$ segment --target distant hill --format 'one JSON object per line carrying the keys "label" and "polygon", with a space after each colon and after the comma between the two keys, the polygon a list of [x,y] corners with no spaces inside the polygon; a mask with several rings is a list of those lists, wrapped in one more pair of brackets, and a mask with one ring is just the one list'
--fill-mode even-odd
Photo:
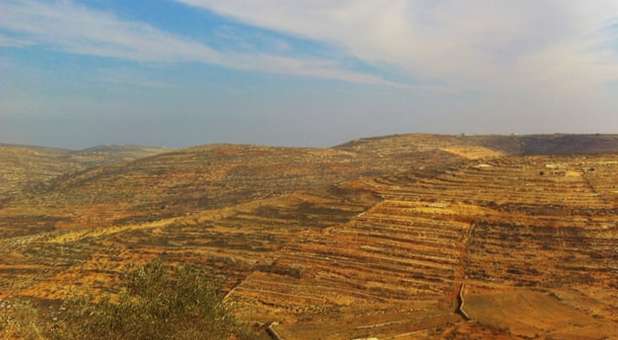
{"label": "distant hill", "polygon": [[401,134],[395,135],[357,139],[334,147],[337,149],[352,150],[357,152],[368,153],[387,154],[435,150],[441,150],[461,155],[467,158],[480,158],[511,154],[517,154],[521,153],[521,140],[515,136],[494,136],[490,135],[486,136],[462,136],[446,135],[424,134]]}
{"label": "distant hill", "polygon": [[154,147],[136,146],[131,145],[127,146],[120,145],[116,146],[102,146],[76,151],[64,149],[22,145],[0,144],[0,199],[8,194],[14,193],[31,184],[49,180],[58,176],[99,165],[105,165],[133,160],[157,154],[170,149]]}
{"label": "distant hill", "polygon": [[116,223],[126,223],[174,216],[305,190],[323,190],[336,183],[366,177],[392,176],[422,170],[426,175],[431,167],[438,168],[472,160],[493,158],[511,155],[570,154],[618,152],[618,137],[610,135],[552,135],[508,136],[494,135],[464,136],[421,134],[406,134],[358,139],[330,148],[294,148],[228,144],[197,146],[179,150],[130,145],[106,145],[75,151],[34,147],[4,146],[0,153],[0,158],[7,166],[2,167],[0,193],[22,192],[9,206],[16,207],[36,207],[49,216],[55,216],[64,222],[53,225],[73,226],[98,226]]}
{"label": "distant hill", "polygon": [[578,135],[556,134],[554,135],[532,135],[520,137],[522,144],[522,148],[521,153],[528,155],[539,155],[543,154],[550,155],[579,154],[618,153],[618,135],[604,135],[598,134]]}
{"label": "distant hill", "polygon": [[174,149],[159,147],[136,145],[101,145],[85,149],[71,152],[72,157],[78,160],[83,164],[88,166],[107,165],[116,163],[127,162],[171,151]]}
{"label": "distant hill", "polygon": [[355,140],[337,146],[334,148],[370,152],[391,152],[404,149],[410,150],[429,149],[447,149],[470,148],[479,151],[483,148],[489,153],[500,153],[506,155],[541,155],[584,154],[613,153],[618,151],[618,135],[594,134],[558,134],[536,135],[458,135],[410,134],[395,135],[366,138]]}

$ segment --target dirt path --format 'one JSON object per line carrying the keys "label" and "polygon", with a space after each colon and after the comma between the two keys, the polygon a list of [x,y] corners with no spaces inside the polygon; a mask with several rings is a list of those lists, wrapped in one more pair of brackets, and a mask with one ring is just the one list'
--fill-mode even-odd
{"label": "dirt path", "polygon": [[465,268],[465,264],[467,257],[469,243],[475,227],[475,223],[471,223],[464,233],[461,241],[460,258],[459,264],[455,272],[454,283],[454,292],[453,297],[455,308],[455,312],[467,321],[471,319],[464,309],[465,300],[464,296],[465,292],[465,283],[466,279]]}

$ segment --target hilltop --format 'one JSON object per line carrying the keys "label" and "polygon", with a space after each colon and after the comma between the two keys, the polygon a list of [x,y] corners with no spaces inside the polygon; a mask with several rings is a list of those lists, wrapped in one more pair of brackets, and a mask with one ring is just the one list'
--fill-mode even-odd
{"label": "hilltop", "polygon": [[[234,145],[217,145],[201,146],[178,150],[178,154],[167,159],[163,155],[161,160],[153,159],[152,164],[172,161],[173,157],[186,157],[196,164],[200,164],[200,158],[212,156],[213,165],[217,166],[226,160],[216,153],[227,148],[237,153],[237,159],[243,158],[242,149],[248,150],[246,157],[252,157],[252,152],[260,148],[265,158],[270,151],[275,158],[286,149],[287,157],[298,151],[298,157],[310,154],[316,159],[321,157],[332,158],[326,162],[339,163],[357,161],[364,163],[364,170],[346,177],[369,174],[376,175],[397,171],[414,164],[419,158],[422,164],[424,154],[451,159],[455,158],[468,159],[495,157],[507,155],[527,155],[586,154],[618,152],[618,135],[579,135],[557,134],[552,135],[502,136],[498,135],[476,136],[462,136],[419,134],[400,135],[366,138],[352,141],[330,148],[281,148]],[[113,171],[105,168],[114,168],[116,172],[123,172],[112,166],[130,163],[131,161],[176,151],[168,148],[133,145],[104,145],[78,150],[72,150],[34,146],[0,144],[0,163],[4,164],[0,171],[0,195],[17,192],[34,184],[44,183],[61,176],[70,181],[69,175],[91,169],[90,174]],[[125,171],[130,172],[132,167],[140,166],[149,167],[146,160],[137,165],[128,165]],[[384,158],[383,165],[370,164],[373,160]],[[89,175],[83,173],[75,176],[82,178]],[[180,162],[177,169],[183,168]]]}
{"label": "hilltop", "polygon": [[456,153],[458,148],[465,150],[484,150],[488,152],[487,156],[506,155],[555,155],[613,153],[618,152],[618,135],[602,134],[558,134],[536,135],[457,135],[413,134],[400,134],[387,136],[364,138],[351,141],[337,146],[337,148],[373,151],[383,151],[407,149],[414,147],[424,149],[450,149]]}

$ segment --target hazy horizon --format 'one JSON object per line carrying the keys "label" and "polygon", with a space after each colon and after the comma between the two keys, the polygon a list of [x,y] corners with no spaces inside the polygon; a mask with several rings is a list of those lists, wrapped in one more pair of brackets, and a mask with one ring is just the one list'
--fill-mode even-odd
{"label": "hazy horizon", "polygon": [[507,137],[511,136],[518,137],[545,136],[618,136],[618,133],[565,133],[561,132],[547,133],[535,133],[527,134],[509,133],[511,134],[490,133],[468,134],[464,133],[456,134],[424,132],[405,132],[401,133],[389,134],[382,135],[362,136],[356,137],[340,141],[336,143],[327,145],[299,145],[277,144],[253,143],[217,142],[218,141],[204,143],[179,145],[136,144],[134,143],[124,144],[120,143],[107,143],[92,145],[87,145],[82,147],[60,146],[56,145],[34,144],[12,143],[0,140],[0,146],[38,147],[54,149],[59,149],[71,151],[83,151],[89,149],[100,147],[148,147],[174,150],[198,146],[217,145],[250,145],[270,147],[297,148],[329,148],[362,139],[386,138],[390,137],[410,135],[447,136],[481,137],[494,136],[503,136]]}
{"label": "hazy horizon", "polygon": [[169,0],[132,1],[112,0],[7,0],[0,2],[0,143],[36,145],[77,149],[109,144],[132,144],[176,147],[220,143],[329,147],[356,138],[415,132],[452,134],[618,133],[618,0],[568,2],[553,0],[532,1],[376,0],[313,1]]}

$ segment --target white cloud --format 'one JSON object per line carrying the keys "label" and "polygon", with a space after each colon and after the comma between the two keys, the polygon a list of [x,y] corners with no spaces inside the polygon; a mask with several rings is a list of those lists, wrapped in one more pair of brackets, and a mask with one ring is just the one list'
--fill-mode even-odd
{"label": "white cloud", "polygon": [[[445,83],[448,88],[461,91],[470,90],[501,96],[517,96],[523,100],[556,102],[556,96],[576,100],[584,106],[596,100],[607,100],[597,98],[595,92],[609,80],[618,79],[618,58],[604,46],[608,37],[603,35],[603,26],[618,16],[618,0],[573,1],[555,0],[341,0],[296,0],[292,1],[270,0],[176,0],[185,4],[206,9],[254,25],[330,43],[367,62],[396,65],[405,72],[421,79],[435,79]],[[559,104],[553,109],[561,110]]]}
{"label": "white cloud", "polygon": [[[425,81],[432,95],[423,99],[428,111],[449,102],[448,95],[477,92],[483,102],[448,109],[473,117],[472,111],[483,111],[476,116],[527,116],[531,120],[538,111],[547,121],[580,115],[578,121],[591,121],[586,112],[600,112],[595,117],[602,118],[612,114],[618,99],[602,90],[606,83],[618,80],[618,54],[607,46],[616,43],[616,31],[605,29],[618,17],[618,0],[571,1],[555,0],[275,0],[175,0],[185,4],[209,10],[245,23],[319,41],[339,48],[349,56],[358,58],[370,64],[395,66],[405,76]],[[290,57],[285,45],[272,41],[272,52],[259,52],[249,40],[242,52],[219,51],[204,43],[168,33],[147,24],[122,20],[112,13],[94,10],[71,1],[0,0],[0,30],[18,34],[9,36],[0,35],[0,46],[31,43],[74,53],[128,59],[143,62],[205,62],[235,69],[326,78],[362,83],[396,85],[375,76],[347,69],[341,62],[324,58]],[[233,31],[219,33],[235,35]]]}
{"label": "white cloud", "polygon": [[[236,69],[277,73],[325,78],[372,84],[389,84],[388,82],[373,76],[348,70],[336,62],[329,60],[287,57],[267,54],[222,52],[212,48],[206,44],[167,33],[147,24],[122,20],[112,13],[100,11],[78,5],[71,1],[58,1],[44,2],[24,0],[3,0],[0,4],[0,29],[16,33],[24,37],[23,43],[42,45],[72,53],[126,59],[144,62],[201,62],[214,64]],[[0,43],[16,45],[10,39],[0,36]]]}

